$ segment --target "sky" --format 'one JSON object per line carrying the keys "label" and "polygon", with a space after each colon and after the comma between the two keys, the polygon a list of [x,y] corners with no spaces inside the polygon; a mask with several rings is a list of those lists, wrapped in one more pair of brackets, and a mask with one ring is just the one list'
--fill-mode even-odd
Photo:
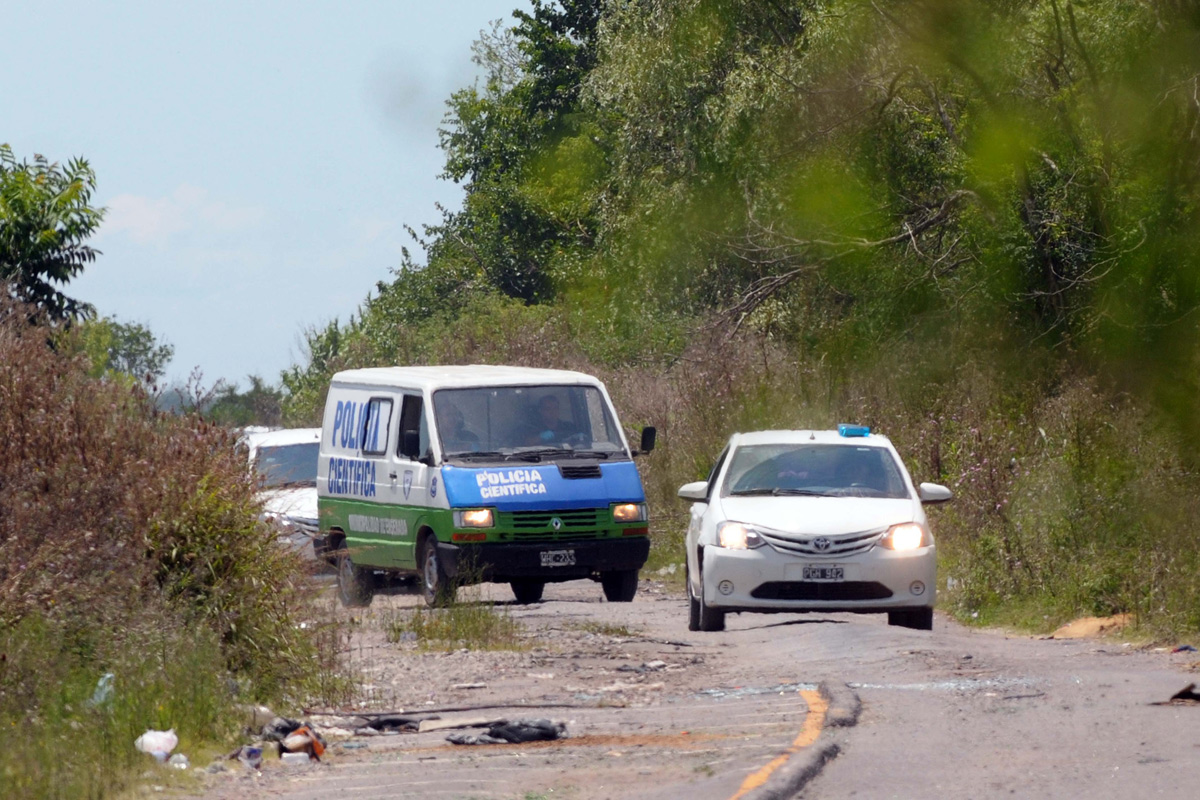
{"label": "sky", "polygon": [[107,207],[106,219],[90,243],[103,253],[64,289],[67,295],[93,303],[99,315],[142,324],[176,349],[167,380],[181,383],[198,367],[205,387],[221,379],[247,387],[251,373],[277,384],[281,370],[304,361],[302,331],[350,316],[379,281],[389,281],[405,245],[422,257],[403,227],[438,222],[437,204],[458,209],[462,189],[438,177],[445,165],[437,134],[451,92],[473,84],[479,71],[471,61],[471,45],[494,19],[511,23],[511,12],[527,0],[252,1],[187,3],[41,0],[8,8],[0,57],[0,143],[8,143],[19,160],[38,154],[63,164],[76,155],[87,159],[98,176],[94,203]]}

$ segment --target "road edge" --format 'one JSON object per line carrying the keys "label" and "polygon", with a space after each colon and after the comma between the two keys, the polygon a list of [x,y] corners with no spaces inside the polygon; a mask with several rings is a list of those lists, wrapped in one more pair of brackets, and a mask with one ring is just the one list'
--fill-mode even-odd
{"label": "road edge", "polygon": [[773,774],[765,784],[744,796],[744,800],[786,800],[793,797],[818,775],[826,764],[840,753],[846,737],[845,730],[856,725],[861,711],[861,701],[857,694],[845,684],[822,681],[817,688],[828,704],[822,729],[817,739],[813,744],[791,758]]}

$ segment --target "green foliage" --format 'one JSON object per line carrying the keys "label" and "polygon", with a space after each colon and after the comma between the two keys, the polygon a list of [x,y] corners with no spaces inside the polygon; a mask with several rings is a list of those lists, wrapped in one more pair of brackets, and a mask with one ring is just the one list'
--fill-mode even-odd
{"label": "green foliage", "polygon": [[204,410],[204,414],[209,420],[227,427],[242,427],[254,425],[276,427],[282,424],[282,408],[283,392],[280,388],[267,385],[260,376],[252,375],[247,377],[251,386],[243,392],[239,392],[236,384],[221,384],[216,388],[212,401]]}
{"label": "green foliage", "polygon": [[36,154],[32,163],[16,160],[9,145],[0,144],[0,283],[7,284],[6,296],[34,306],[55,323],[81,317],[92,311],[89,305],[66,296],[55,286],[65,284],[96,258],[98,251],[84,243],[98,227],[104,212],[89,205],[95,186],[95,175],[86,161],[80,158],[72,159],[65,168]]}
{"label": "green foliage", "polygon": [[89,374],[95,377],[119,375],[151,387],[161,379],[174,353],[174,347],[168,343],[160,343],[149,328],[137,323],[121,323],[111,316],[95,319],[85,319],[63,336],[62,345],[78,347],[87,356],[92,366]]}

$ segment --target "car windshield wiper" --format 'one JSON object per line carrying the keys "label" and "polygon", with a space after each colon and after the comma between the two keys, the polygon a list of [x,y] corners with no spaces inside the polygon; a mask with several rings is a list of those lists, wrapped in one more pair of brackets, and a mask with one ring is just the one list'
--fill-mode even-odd
{"label": "car windshield wiper", "polygon": [[761,487],[759,488],[740,490],[731,492],[729,496],[829,496],[827,493],[810,489],[788,488],[782,488],[778,487],[772,488]]}
{"label": "car windshield wiper", "polygon": [[299,479],[297,480],[292,480],[272,485],[267,488],[274,488],[278,489],[283,488],[306,487],[316,487],[316,479]]}

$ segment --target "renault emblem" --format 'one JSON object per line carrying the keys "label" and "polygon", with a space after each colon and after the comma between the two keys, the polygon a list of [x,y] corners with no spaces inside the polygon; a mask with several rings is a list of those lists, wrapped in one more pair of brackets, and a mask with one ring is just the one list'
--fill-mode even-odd
{"label": "renault emblem", "polygon": [[557,517],[553,517],[551,521],[551,525],[554,530],[557,531],[561,530],[563,523],[561,519]]}
{"label": "renault emblem", "polygon": [[813,546],[816,551],[821,552],[827,551],[831,546],[831,541],[824,537],[820,537],[813,540]]}

